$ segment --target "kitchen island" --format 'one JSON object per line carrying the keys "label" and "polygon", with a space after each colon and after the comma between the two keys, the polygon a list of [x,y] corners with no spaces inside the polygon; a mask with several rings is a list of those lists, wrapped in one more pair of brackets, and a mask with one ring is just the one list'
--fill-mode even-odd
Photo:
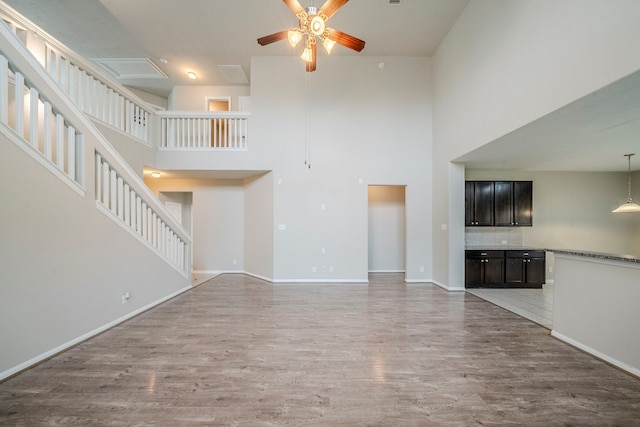
{"label": "kitchen island", "polygon": [[630,255],[616,255],[584,251],[547,249],[555,255],[555,279],[554,308],[552,336],[583,350],[636,376],[640,375],[640,258]]}

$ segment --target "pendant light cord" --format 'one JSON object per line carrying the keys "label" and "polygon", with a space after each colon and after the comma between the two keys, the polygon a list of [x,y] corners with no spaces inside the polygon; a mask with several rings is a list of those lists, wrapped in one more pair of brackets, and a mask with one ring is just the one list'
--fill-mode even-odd
{"label": "pendant light cord", "polygon": [[627,154],[626,156],[628,159],[628,196],[627,201],[629,204],[632,200],[631,195],[631,184],[632,178],[631,174],[630,161],[631,156],[635,155],[633,154]]}

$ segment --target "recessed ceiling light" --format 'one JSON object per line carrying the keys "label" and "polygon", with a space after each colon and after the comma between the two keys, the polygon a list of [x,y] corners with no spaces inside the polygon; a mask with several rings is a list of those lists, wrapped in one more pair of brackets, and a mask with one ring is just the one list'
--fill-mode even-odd
{"label": "recessed ceiling light", "polygon": [[152,172],[151,175],[153,178],[159,178],[161,175],[161,173],[156,171],[154,172]]}
{"label": "recessed ceiling light", "polygon": [[187,72],[187,76],[191,79],[196,79],[197,77],[196,73],[192,71],[188,71],[190,72]]}

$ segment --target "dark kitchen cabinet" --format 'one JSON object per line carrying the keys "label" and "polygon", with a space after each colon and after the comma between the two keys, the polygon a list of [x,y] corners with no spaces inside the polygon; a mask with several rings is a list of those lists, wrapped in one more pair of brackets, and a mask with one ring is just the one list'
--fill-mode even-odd
{"label": "dark kitchen cabinet", "polygon": [[513,208],[514,226],[533,226],[533,181],[513,181],[513,187],[514,203]]}
{"label": "dark kitchen cabinet", "polygon": [[490,250],[486,251],[467,251],[465,262],[465,287],[476,287],[497,286],[504,283],[504,266],[505,256],[504,251],[499,251]]}
{"label": "dark kitchen cabinet", "polygon": [[467,250],[465,255],[465,287],[470,288],[482,287],[501,288],[541,288],[545,281],[546,258],[544,250]]}
{"label": "dark kitchen cabinet", "polygon": [[465,181],[465,224],[469,226],[490,226],[494,224],[494,182],[490,181]]}
{"label": "dark kitchen cabinet", "polygon": [[544,251],[506,251],[505,274],[505,279],[507,287],[541,287],[545,281],[545,268],[546,260]]}
{"label": "dark kitchen cabinet", "polygon": [[[533,188],[533,181],[465,181],[465,225],[470,226],[532,226]],[[483,197],[482,194],[490,194],[490,197]]]}

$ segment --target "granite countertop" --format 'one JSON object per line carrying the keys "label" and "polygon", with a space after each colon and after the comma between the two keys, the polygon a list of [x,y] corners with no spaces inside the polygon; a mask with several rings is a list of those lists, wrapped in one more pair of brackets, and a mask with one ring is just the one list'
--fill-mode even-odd
{"label": "granite countertop", "polygon": [[608,260],[636,263],[640,263],[640,256],[630,255],[625,255],[588,251],[567,249],[538,248],[526,246],[504,245],[467,245],[464,250],[509,250],[532,251],[545,251],[560,254],[579,256]]}
{"label": "granite countertop", "polygon": [[629,262],[634,263],[640,263],[640,257],[633,255],[621,255],[605,253],[586,251],[566,249],[545,249],[548,251],[559,254],[579,256],[608,260]]}
{"label": "granite countertop", "polygon": [[538,248],[526,246],[516,245],[466,245],[464,250],[507,250],[530,251],[545,251],[548,249],[542,248]]}

